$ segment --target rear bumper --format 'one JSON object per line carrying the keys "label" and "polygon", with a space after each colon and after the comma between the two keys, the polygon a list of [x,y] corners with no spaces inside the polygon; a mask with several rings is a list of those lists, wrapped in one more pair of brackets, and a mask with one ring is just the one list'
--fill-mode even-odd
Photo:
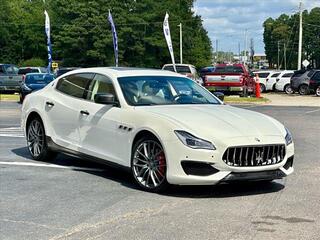
{"label": "rear bumper", "polygon": [[0,86],[0,91],[15,91],[20,92],[21,89],[20,86]]}
{"label": "rear bumper", "polygon": [[210,91],[217,91],[234,92],[241,92],[243,91],[243,87],[241,86],[205,86],[206,89]]}

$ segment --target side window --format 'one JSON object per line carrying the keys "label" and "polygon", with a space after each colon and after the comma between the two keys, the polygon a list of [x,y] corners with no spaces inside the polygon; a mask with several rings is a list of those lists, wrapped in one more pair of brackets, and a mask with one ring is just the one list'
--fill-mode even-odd
{"label": "side window", "polygon": [[85,96],[85,89],[87,88],[95,74],[91,73],[80,73],[78,74],[70,75],[63,78],[59,80],[57,84],[56,89],[61,92],[77,98],[84,98]]}
{"label": "side window", "polygon": [[317,74],[316,72],[312,78],[315,80],[320,81],[320,72],[317,72]]}
{"label": "side window", "polygon": [[276,73],[271,76],[272,78],[277,77],[281,74],[280,73]]}
{"label": "side window", "polygon": [[0,66],[0,74],[4,74],[4,70],[3,66]]}
{"label": "side window", "polygon": [[117,99],[116,94],[112,81],[107,77],[103,75],[97,74],[96,74],[93,80],[90,84],[90,85],[86,94],[86,99],[92,101],[94,101],[94,96],[97,94],[112,94],[116,97],[114,98]]}
{"label": "side window", "polygon": [[292,76],[294,74],[292,73],[287,73],[285,74],[281,77],[287,78]]}
{"label": "side window", "polygon": [[14,74],[14,71],[12,66],[6,66],[6,70],[7,74]]}

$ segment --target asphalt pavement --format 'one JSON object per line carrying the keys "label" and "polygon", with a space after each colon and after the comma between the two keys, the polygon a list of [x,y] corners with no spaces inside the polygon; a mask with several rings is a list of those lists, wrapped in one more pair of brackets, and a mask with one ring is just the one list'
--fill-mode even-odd
{"label": "asphalt pavement", "polygon": [[315,240],[320,239],[320,120],[320,107],[310,107],[240,106],[274,117],[286,125],[293,133],[296,150],[294,165],[295,169],[294,174],[285,179],[263,184],[254,183],[211,186],[174,186],[163,194],[153,194],[142,191],[136,187],[130,175],[126,172],[60,154],[56,160],[50,163],[31,160],[26,147],[26,142],[20,127],[20,105],[13,102],[0,102],[0,239],[28,239],[32,240],[39,239],[171,239],[260,239],[306,239]]}

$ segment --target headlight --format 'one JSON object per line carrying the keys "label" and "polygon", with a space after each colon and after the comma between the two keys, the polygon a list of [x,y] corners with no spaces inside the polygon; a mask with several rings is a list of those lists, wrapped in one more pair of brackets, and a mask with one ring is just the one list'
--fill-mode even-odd
{"label": "headlight", "polygon": [[286,136],[285,137],[286,145],[287,145],[291,144],[293,141],[292,135],[288,129],[286,128],[285,127],[286,131]]}
{"label": "headlight", "polygon": [[203,149],[214,150],[216,149],[214,145],[210,142],[196,137],[189,133],[185,131],[179,130],[175,130],[174,132],[183,144],[191,148],[198,149]]}

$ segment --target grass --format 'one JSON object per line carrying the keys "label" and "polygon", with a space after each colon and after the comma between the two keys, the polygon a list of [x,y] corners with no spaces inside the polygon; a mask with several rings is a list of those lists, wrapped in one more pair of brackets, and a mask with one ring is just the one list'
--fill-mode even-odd
{"label": "grass", "polygon": [[19,101],[19,95],[17,94],[4,94],[0,93],[0,101]]}
{"label": "grass", "polygon": [[259,98],[251,97],[239,97],[231,96],[227,96],[224,98],[224,102],[227,103],[264,103],[269,102],[269,99],[268,99],[264,97]]}

